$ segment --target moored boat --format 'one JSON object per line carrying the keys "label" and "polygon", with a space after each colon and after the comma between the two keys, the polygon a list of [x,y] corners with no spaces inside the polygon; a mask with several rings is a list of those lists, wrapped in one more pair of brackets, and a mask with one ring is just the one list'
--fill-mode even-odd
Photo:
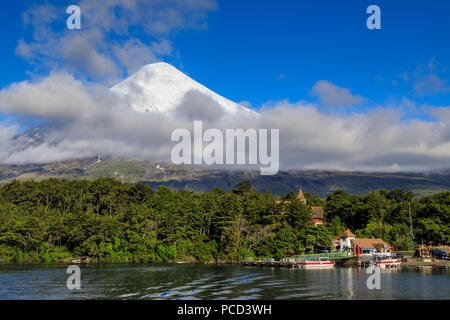
{"label": "moored boat", "polygon": [[298,267],[304,269],[329,269],[334,268],[336,262],[327,257],[317,257],[311,256],[313,257],[305,257],[301,259],[300,258],[297,262]]}
{"label": "moored boat", "polygon": [[399,267],[402,261],[398,258],[394,256],[381,256],[379,257],[375,257],[374,262],[377,266],[382,267]]}

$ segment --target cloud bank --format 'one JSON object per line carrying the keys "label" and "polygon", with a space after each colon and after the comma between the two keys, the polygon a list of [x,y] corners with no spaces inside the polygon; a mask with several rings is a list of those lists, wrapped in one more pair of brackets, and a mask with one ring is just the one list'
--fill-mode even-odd
{"label": "cloud bank", "polygon": [[220,128],[257,128],[280,129],[280,163],[282,169],[327,169],[389,171],[420,171],[447,167],[450,162],[450,107],[426,107],[426,112],[434,117],[436,121],[405,120],[401,109],[378,107],[367,113],[353,113],[337,116],[324,113],[317,104],[304,102],[292,103],[283,100],[268,108],[263,106],[258,117],[231,117],[221,112],[220,106],[209,98],[196,91],[189,92],[178,107],[172,113],[164,114],[131,110],[124,101],[107,87],[99,84],[85,83],[66,73],[53,73],[46,77],[30,82],[17,83],[0,91],[0,112],[45,120],[46,124],[40,133],[45,136],[43,144],[32,143],[24,136],[17,138],[17,127],[0,126],[1,148],[0,163],[43,163],[90,156],[103,155],[170,162],[170,152],[174,144],[170,140],[172,130],[179,128],[192,129],[193,120],[204,120],[205,127]]}

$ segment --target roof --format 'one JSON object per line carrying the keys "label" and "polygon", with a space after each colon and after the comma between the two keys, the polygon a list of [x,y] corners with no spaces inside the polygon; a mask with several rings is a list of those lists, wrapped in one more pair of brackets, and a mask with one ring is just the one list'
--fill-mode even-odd
{"label": "roof", "polygon": [[390,247],[391,246],[381,239],[372,239],[364,238],[362,239],[356,239],[355,241],[356,245],[363,249],[376,249],[379,251],[380,251],[386,247]]}
{"label": "roof", "polygon": [[340,238],[344,238],[351,237],[357,238],[356,237],[349,229],[346,229],[340,236]]}
{"label": "roof", "polygon": [[312,215],[313,219],[323,219],[323,207],[321,206],[313,206],[311,207]]}
{"label": "roof", "polygon": [[298,199],[305,199],[304,195],[303,194],[302,189],[300,188],[297,198]]}

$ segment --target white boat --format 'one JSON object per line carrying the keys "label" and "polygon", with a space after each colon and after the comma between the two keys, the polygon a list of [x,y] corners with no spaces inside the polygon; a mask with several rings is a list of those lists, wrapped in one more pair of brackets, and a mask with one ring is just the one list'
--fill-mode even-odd
{"label": "white boat", "polygon": [[374,262],[377,266],[382,267],[389,267],[387,268],[399,267],[402,261],[398,258],[393,256],[376,256],[378,257],[374,257]]}
{"label": "white boat", "polygon": [[304,269],[329,269],[334,268],[335,264],[335,261],[330,260],[330,258],[326,257],[317,257],[311,256],[313,257],[305,257],[298,260],[297,263],[298,267]]}

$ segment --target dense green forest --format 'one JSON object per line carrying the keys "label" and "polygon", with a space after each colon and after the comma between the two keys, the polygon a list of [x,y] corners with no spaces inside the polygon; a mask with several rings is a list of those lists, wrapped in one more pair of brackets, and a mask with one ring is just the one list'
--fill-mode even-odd
{"label": "dense green forest", "polygon": [[[176,191],[163,186],[154,191],[146,184],[124,184],[116,180],[103,178],[91,182],[84,180],[67,181],[54,179],[38,182],[13,182],[0,187],[0,260],[7,262],[46,262],[59,261],[70,257],[89,256],[93,261],[162,262],[187,261],[209,262],[216,261],[237,261],[247,257],[261,258],[268,257],[281,258],[291,254],[310,252],[318,245],[329,246],[332,239],[348,227],[359,237],[380,237],[402,251],[409,249],[409,204],[411,208],[415,240],[429,244],[444,244],[450,242],[450,191],[416,199],[411,194],[400,190],[390,191],[375,191],[363,196],[355,196],[338,189],[325,199],[306,193],[307,205],[297,200],[294,192],[276,197],[269,192],[261,193],[253,191],[249,181],[241,181],[230,192],[217,188],[205,193],[197,193],[187,190]],[[312,222],[310,205],[324,205],[325,224],[316,226]],[[278,204],[276,200],[289,200]]]}

